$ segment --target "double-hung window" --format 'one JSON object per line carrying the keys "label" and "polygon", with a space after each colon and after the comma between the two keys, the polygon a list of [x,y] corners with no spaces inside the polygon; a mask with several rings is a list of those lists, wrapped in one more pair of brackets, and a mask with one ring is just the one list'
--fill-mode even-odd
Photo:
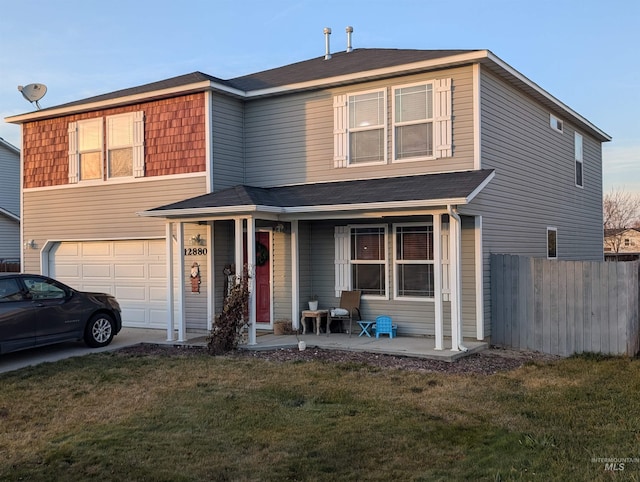
{"label": "double-hung window", "polygon": [[408,225],[394,225],[395,255],[394,261],[395,271],[395,298],[433,298],[435,294],[434,283],[434,271],[435,267],[434,256],[434,233],[432,224],[412,224]]}
{"label": "double-hung window", "polygon": [[393,117],[394,127],[394,160],[402,160],[434,157],[434,134],[433,83],[394,88],[394,113]]}
{"label": "double-hung window", "polygon": [[349,124],[349,164],[362,164],[384,162],[386,158],[385,137],[385,117],[386,110],[385,91],[376,91],[355,95],[349,95],[348,100]]}
{"label": "double-hung window", "polygon": [[575,183],[577,187],[584,187],[583,158],[583,139],[582,135],[576,132],[574,136],[574,147],[575,169]]}
{"label": "double-hung window", "polygon": [[118,179],[144,176],[144,115],[142,111],[71,122],[68,129],[69,141],[68,157],[69,161],[69,183],[73,184],[84,181],[99,181],[107,179]]}
{"label": "double-hung window", "polygon": [[102,128],[102,118],[77,122],[77,138],[79,163],[78,170],[79,179],[83,181],[90,180],[102,179],[102,167],[103,163],[102,150],[103,143]]}
{"label": "double-hung window", "polygon": [[131,177],[133,174],[133,114],[124,114],[122,115],[111,116],[106,118],[107,144],[107,156],[108,178],[123,177]]}
{"label": "double-hung window", "polygon": [[367,226],[365,227],[352,227],[350,231],[350,245],[351,285],[352,289],[361,291],[363,295],[369,295],[387,297],[387,259],[386,236],[386,226]]}
{"label": "double-hung window", "polygon": [[[333,100],[334,114],[334,167],[339,168],[388,163],[388,153],[392,153],[391,162],[399,162],[449,157],[453,156],[452,127],[452,82],[450,78],[445,78],[363,92],[336,95]],[[393,107],[389,110],[387,96],[391,94]],[[393,128],[392,136],[387,135],[388,128]]]}

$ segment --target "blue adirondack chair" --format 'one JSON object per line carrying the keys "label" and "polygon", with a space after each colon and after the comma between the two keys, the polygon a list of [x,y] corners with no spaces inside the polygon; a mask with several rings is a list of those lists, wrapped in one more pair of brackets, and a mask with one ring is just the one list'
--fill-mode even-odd
{"label": "blue adirondack chair", "polygon": [[379,338],[380,334],[388,334],[391,340],[394,336],[394,329],[398,328],[392,324],[392,318],[388,316],[378,316],[376,319],[375,330],[376,334],[376,338]]}

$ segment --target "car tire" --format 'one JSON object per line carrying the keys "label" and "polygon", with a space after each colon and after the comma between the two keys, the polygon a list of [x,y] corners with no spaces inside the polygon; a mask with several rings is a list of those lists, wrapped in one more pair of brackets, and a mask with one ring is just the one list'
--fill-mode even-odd
{"label": "car tire", "polygon": [[89,346],[95,348],[106,346],[111,343],[114,336],[114,328],[115,324],[113,318],[109,315],[101,313],[91,317],[86,327],[84,337],[85,343]]}

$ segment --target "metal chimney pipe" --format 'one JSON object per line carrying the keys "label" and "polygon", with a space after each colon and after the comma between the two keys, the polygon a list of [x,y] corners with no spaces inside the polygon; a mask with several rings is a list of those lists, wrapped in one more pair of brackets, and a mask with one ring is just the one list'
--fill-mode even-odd
{"label": "metal chimney pipe", "polygon": [[330,46],[330,39],[331,29],[327,27],[326,26],[323,31],[325,35],[325,60],[327,60],[331,59]]}
{"label": "metal chimney pipe", "polygon": [[347,47],[346,52],[348,53],[352,51],[352,44],[351,40],[352,38],[351,34],[353,33],[353,28],[352,26],[348,26],[346,27],[347,39]]}

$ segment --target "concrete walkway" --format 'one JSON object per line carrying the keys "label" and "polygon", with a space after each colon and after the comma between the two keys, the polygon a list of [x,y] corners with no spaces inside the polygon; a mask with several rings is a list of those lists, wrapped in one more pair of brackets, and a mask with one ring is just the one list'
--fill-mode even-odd
{"label": "concrete walkway", "polygon": [[128,346],[136,345],[142,343],[166,343],[167,334],[166,330],[131,328],[123,328],[119,334],[115,336],[111,344],[102,348],[90,348],[82,342],[69,342],[0,355],[0,373],[7,372],[46,362],[54,362],[62,359],[106,351],[113,351]]}
{"label": "concrete walkway", "polygon": [[[307,349],[316,347],[326,349],[368,352],[431,359],[452,362],[457,359],[489,348],[488,343],[475,340],[465,340],[464,345],[468,351],[451,351],[451,339],[445,339],[445,345],[443,350],[435,350],[435,339],[427,337],[413,337],[401,336],[390,339],[387,335],[379,338],[344,334],[325,334],[285,335],[281,336],[270,333],[258,333],[256,345],[241,345],[240,348],[250,350],[268,350],[288,348],[297,348],[300,340],[304,341]],[[189,345],[194,346],[206,346],[206,336],[190,335],[193,336],[184,342],[174,342],[163,341],[163,343],[179,346]]]}
{"label": "concrete walkway", "polygon": [[[351,351],[363,351],[375,353],[433,359],[452,362],[459,358],[489,348],[488,343],[472,340],[465,340],[466,351],[451,351],[450,340],[445,338],[445,350],[435,350],[434,338],[401,336],[390,339],[386,336],[380,338],[342,334],[323,334],[290,335],[276,336],[269,332],[258,334],[256,345],[241,345],[241,348],[251,350],[269,350],[285,348],[299,348],[298,341],[304,341],[307,349],[317,348]],[[167,341],[167,330],[132,328],[123,328],[110,345],[103,348],[89,348],[82,342],[71,342],[26,350],[0,356],[0,373],[7,372],[47,362],[54,362],[62,359],[118,349],[143,343],[160,344],[179,346],[206,346],[206,334],[189,333],[185,342]]]}

